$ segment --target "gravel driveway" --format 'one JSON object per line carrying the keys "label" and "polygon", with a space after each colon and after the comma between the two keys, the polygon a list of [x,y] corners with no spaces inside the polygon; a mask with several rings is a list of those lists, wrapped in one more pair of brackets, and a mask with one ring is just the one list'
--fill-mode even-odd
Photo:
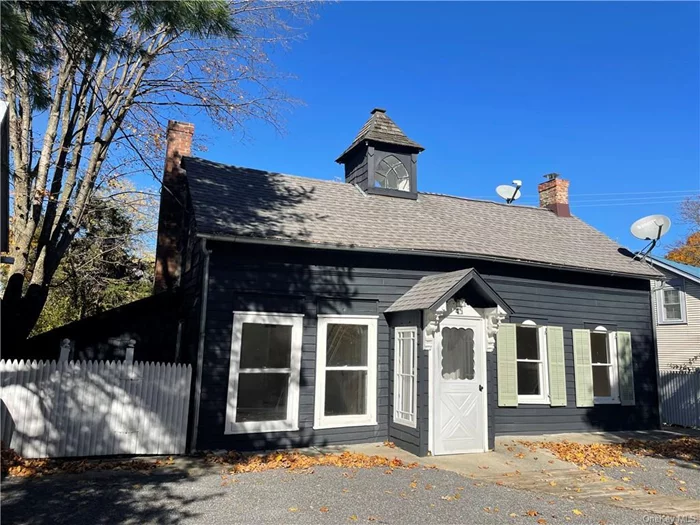
{"label": "gravel driveway", "polygon": [[642,457],[629,455],[629,457],[639,462],[642,467],[630,468],[619,467],[602,469],[597,467],[598,472],[605,476],[623,481],[640,488],[648,487],[649,489],[656,490],[658,494],[665,494],[675,496],[683,496],[700,500],[700,465],[692,462],[651,457]]}
{"label": "gravel driveway", "polygon": [[243,474],[224,480],[217,470],[194,476],[179,472],[159,472],[148,474],[133,472],[96,472],[79,475],[58,475],[35,479],[10,478],[2,482],[2,519],[4,523],[22,524],[31,523],[111,524],[115,523],[216,524],[278,523],[321,524],[350,523],[501,523],[524,524],[565,523],[600,524],[668,523],[672,521],[648,521],[643,513],[510,489],[500,486],[478,482],[454,473],[433,469],[394,470],[390,475],[380,468],[353,471],[334,467],[318,467],[311,473],[292,472],[281,470]]}

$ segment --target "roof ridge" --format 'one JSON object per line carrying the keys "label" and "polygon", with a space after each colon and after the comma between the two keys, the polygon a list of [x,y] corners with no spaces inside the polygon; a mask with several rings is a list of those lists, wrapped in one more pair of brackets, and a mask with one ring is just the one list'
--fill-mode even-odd
{"label": "roof ridge", "polygon": [[436,192],[429,192],[419,191],[418,195],[429,195],[456,199],[497,205],[512,208],[535,210],[552,213],[549,209],[531,205],[509,204],[501,202],[482,199],[471,197],[447,194]]}

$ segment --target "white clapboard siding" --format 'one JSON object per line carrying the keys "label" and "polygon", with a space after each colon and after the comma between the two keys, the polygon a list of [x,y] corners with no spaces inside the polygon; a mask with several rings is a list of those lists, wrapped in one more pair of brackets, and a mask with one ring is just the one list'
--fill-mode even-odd
{"label": "white clapboard siding", "polygon": [[671,370],[660,370],[660,379],[661,413],[663,423],[683,426],[700,428],[700,370],[690,372]]}
{"label": "white clapboard siding", "polygon": [[[688,279],[683,279],[685,294],[685,302],[687,323],[666,325],[657,323],[656,330],[659,366],[660,369],[670,369],[675,365],[687,365],[695,358],[694,365],[700,365],[700,320],[700,284]],[[655,320],[659,314],[656,294],[654,292],[652,298]],[[662,285],[662,281],[652,281],[652,285],[655,290]],[[668,271],[663,272],[670,278],[678,278],[678,276]]]}
{"label": "white clapboard siding", "polygon": [[191,365],[90,361],[70,362],[0,361],[0,397],[4,405],[0,414],[3,440],[21,455],[30,458],[45,457],[100,456],[123,454],[179,454],[185,452],[191,378]]}

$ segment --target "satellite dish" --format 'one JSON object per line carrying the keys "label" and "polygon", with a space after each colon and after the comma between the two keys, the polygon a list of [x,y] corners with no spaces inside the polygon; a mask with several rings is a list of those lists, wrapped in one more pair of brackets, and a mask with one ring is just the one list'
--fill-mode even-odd
{"label": "satellite dish", "polygon": [[637,239],[650,241],[646,247],[635,255],[635,259],[640,256],[644,261],[647,255],[652,251],[659,239],[669,231],[671,226],[671,220],[666,216],[658,214],[644,217],[634,222],[629,230]]}
{"label": "satellite dish", "polygon": [[657,241],[670,230],[671,220],[666,216],[657,214],[644,217],[634,222],[630,229],[631,233],[637,238],[642,240]]}
{"label": "satellite dish", "polygon": [[514,186],[504,185],[499,185],[496,189],[496,193],[502,198],[509,204],[518,199],[521,195],[520,189],[522,182],[518,180],[513,181]]}

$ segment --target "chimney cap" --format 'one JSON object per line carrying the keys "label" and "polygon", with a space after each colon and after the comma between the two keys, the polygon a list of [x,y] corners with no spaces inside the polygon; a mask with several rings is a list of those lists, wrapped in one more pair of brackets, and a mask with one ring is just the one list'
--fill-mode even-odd
{"label": "chimney cap", "polygon": [[551,173],[545,174],[543,177],[550,181],[558,178],[561,176],[557,173],[553,172]]}
{"label": "chimney cap", "polygon": [[371,112],[371,114],[380,113],[386,113],[386,109],[377,107],[375,107]]}

